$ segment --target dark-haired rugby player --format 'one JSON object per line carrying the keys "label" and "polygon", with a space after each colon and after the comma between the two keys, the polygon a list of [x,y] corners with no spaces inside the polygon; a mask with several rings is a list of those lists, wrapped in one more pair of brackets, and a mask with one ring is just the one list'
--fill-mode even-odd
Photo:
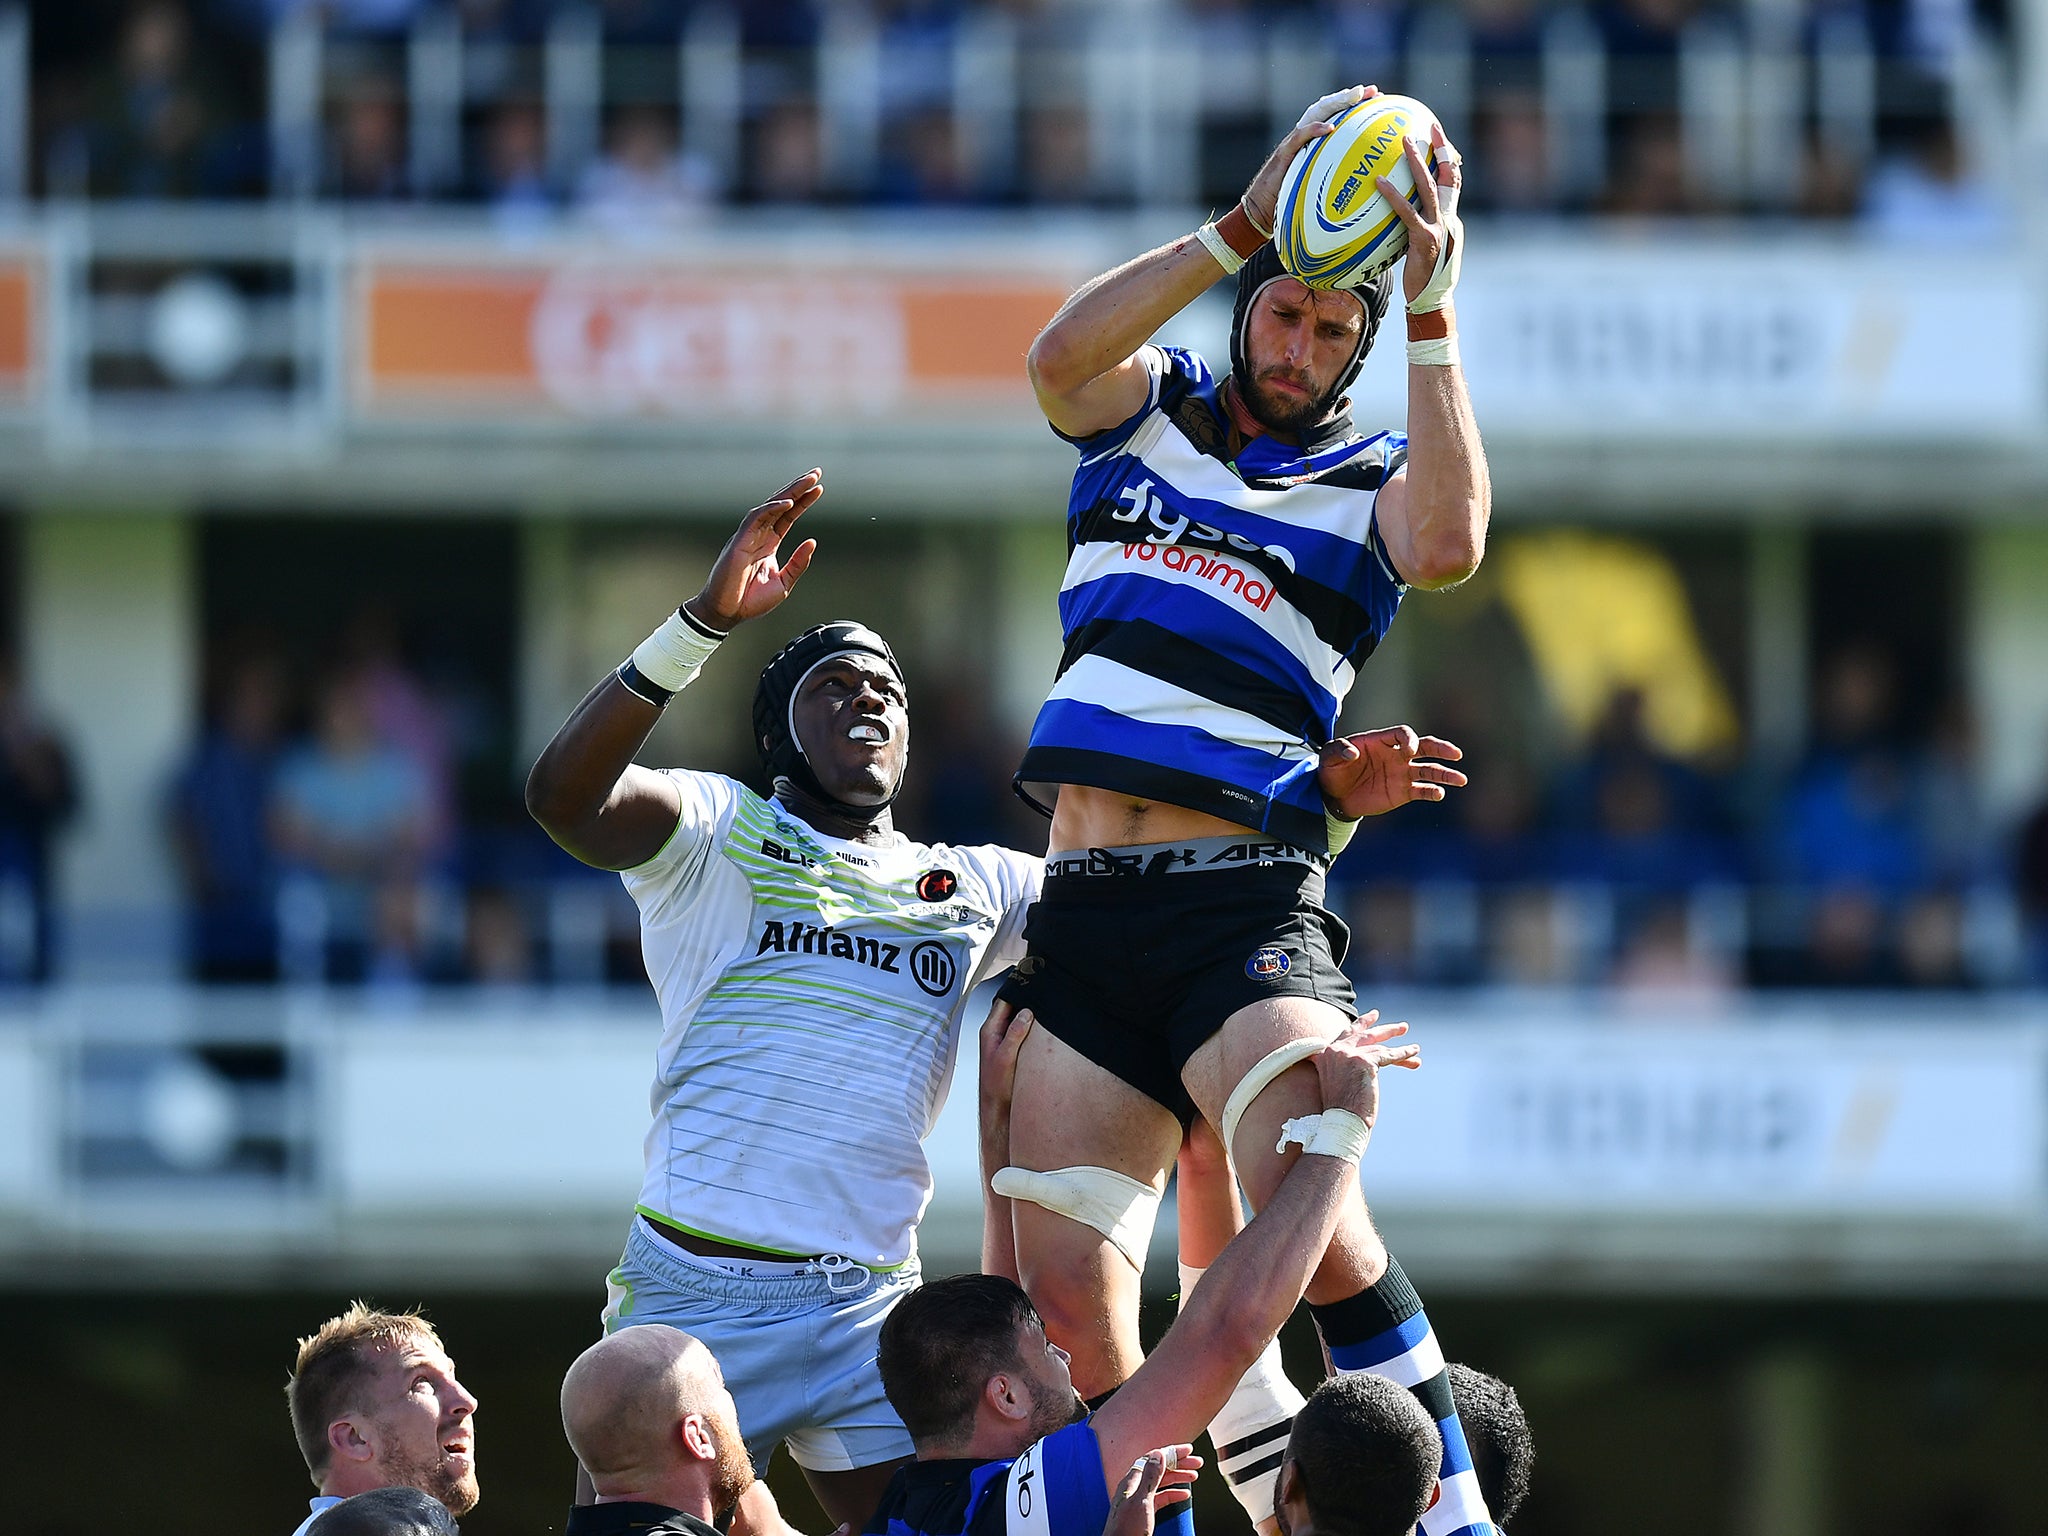
{"label": "dark-haired rugby player", "polygon": [[[953,1071],[963,1002],[974,983],[1022,955],[1021,921],[1042,880],[1039,859],[997,847],[924,846],[895,831],[890,814],[906,763],[910,721],[903,675],[885,640],[857,622],[823,624],[793,639],[760,673],[752,731],[774,793],[765,799],[723,775],[634,765],[665,704],[709,661],[731,628],[775,610],[810,563],[813,540],[780,557],[782,540],[822,491],[814,470],[747,515],[695,595],[584,699],[538,759],[527,786],[528,808],[561,846],[587,863],[620,870],[641,911],[644,959],[664,1013],[642,1194],[606,1310],[606,1328],[667,1322],[702,1340],[720,1360],[756,1465],[784,1441],[834,1522],[863,1522],[911,1441],[884,1396],[874,1365],[876,1329],[918,1276],[914,1231],[933,1189],[920,1141],[933,1125]],[[1414,797],[1408,776],[1385,771],[1379,810]],[[1390,770],[1390,751],[1368,742],[1365,755]]]}
{"label": "dark-haired rugby player", "polygon": [[[1359,430],[1346,397],[1397,286],[1391,272],[1354,291],[1314,291],[1286,274],[1266,237],[1289,160],[1367,91],[1358,86],[1314,103],[1222,221],[1116,267],[1076,292],[1032,344],[1029,376],[1049,422],[1080,454],[1068,510],[1069,561],[1060,598],[1066,653],[1019,772],[1020,786],[1059,785],[1045,887],[1027,925],[1029,953],[1003,995],[1038,1019],[1019,1060],[1012,1135],[1016,1244],[1023,1282],[1090,1396],[1117,1386],[1137,1362],[1136,1274],[1105,1235],[1156,1192],[1195,1113],[1217,1127],[1254,1208],[1272,1196],[1290,1162],[1282,1126],[1319,1108],[1315,1078],[1300,1062],[1355,1014],[1354,992],[1338,964],[1349,935],[1322,903],[1324,873],[1346,803],[1326,782],[1351,754],[1331,742],[1342,701],[1409,589],[1453,586],[1479,565],[1490,508],[1489,478],[1457,354],[1450,298],[1459,263],[1458,158],[1446,140],[1406,147],[1420,208],[1381,184],[1406,228],[1407,432]],[[1374,1285],[1399,1278],[1355,1193],[1307,1294],[1337,1368],[1365,1364],[1357,1331]],[[1201,356],[1147,339],[1221,278],[1237,277],[1229,375],[1219,381]],[[1444,1420],[1445,1494],[1425,1525],[1436,1536],[1485,1523],[1454,1415]],[[1448,744],[1407,736],[1408,756],[1456,756]],[[1459,783],[1452,769],[1415,763],[1414,775]]]}

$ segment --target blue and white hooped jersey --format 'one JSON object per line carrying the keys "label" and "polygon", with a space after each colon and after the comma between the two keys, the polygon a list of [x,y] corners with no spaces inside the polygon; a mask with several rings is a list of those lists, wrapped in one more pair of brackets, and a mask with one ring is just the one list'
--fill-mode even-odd
{"label": "blue and white hooped jersey", "polygon": [[1373,518],[1378,490],[1406,461],[1407,439],[1400,432],[1352,433],[1299,448],[1260,436],[1228,462],[1229,419],[1206,361],[1185,349],[1148,347],[1139,354],[1153,377],[1149,402],[1121,425],[1076,443],[1084,456],[1073,480],[1068,513],[1069,560],[1059,601],[1066,646],[1057,681],[1039,714],[1018,776],[1019,784],[1073,782],[1200,810],[1321,852],[1328,844],[1316,768],[1359,667],[1385,636],[1405,590]]}
{"label": "blue and white hooped jersey", "polygon": [[[915,1461],[899,1470],[866,1528],[867,1536],[1100,1536],[1111,1508],[1100,1448],[1093,1426],[1084,1421],[1063,1427],[1031,1445],[1013,1459]],[[1191,1504],[1184,1502],[1158,1514],[1155,1536],[1194,1536]]]}

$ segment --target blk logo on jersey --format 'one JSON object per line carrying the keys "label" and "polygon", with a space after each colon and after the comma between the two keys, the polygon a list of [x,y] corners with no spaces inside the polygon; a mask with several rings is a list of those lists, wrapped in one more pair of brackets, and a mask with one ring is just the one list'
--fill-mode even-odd
{"label": "blk logo on jersey", "polygon": [[933,903],[948,900],[958,891],[958,878],[952,871],[941,868],[925,872],[918,880],[915,889],[920,901]]}
{"label": "blk logo on jersey", "polygon": [[957,978],[957,967],[951,954],[940,942],[925,940],[912,947],[909,958],[910,975],[920,989],[930,996],[943,997],[951,992]]}
{"label": "blk logo on jersey", "polygon": [[1260,948],[1248,959],[1245,969],[1247,976],[1255,980],[1269,981],[1278,979],[1288,974],[1291,964],[1289,957],[1283,950],[1269,946]]}

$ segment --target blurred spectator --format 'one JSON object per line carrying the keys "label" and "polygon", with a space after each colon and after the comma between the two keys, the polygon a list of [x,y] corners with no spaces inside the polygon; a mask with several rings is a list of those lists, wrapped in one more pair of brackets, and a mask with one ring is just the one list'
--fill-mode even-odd
{"label": "blurred spectator", "polygon": [[1865,886],[1844,883],[1822,891],[1812,911],[1808,928],[1809,944],[1804,970],[1795,972],[1793,979],[1806,986],[1871,988],[1897,985],[1897,971],[1884,943],[1885,911],[1876,896]]}
{"label": "blurred spectator", "polygon": [[521,99],[502,102],[489,115],[485,132],[484,168],[479,190],[501,232],[513,235],[530,235],[553,220],[555,199],[547,175],[544,113],[538,103]]}
{"label": "blurred spectator", "polygon": [[342,648],[363,696],[378,745],[398,751],[410,762],[424,790],[425,814],[420,836],[420,853],[430,859],[445,855],[457,833],[454,743],[446,713],[404,660],[397,617],[385,606],[372,604],[359,612],[351,623]]}
{"label": "blurred spectator", "polygon": [[1987,879],[1993,872],[1993,837],[1980,790],[1980,771],[1976,721],[1965,701],[1952,697],[1937,712],[1933,733],[1914,770],[1912,790],[1914,821],[1930,878],[1951,885],[1965,885]]}
{"label": "blurred spectator", "polygon": [[37,715],[25,691],[16,656],[0,650],[0,982],[43,982],[50,974],[54,935],[54,912],[50,880],[53,835],[77,808],[78,796],[70,754],[54,730]]}
{"label": "blurred spectator", "polygon": [[525,913],[513,894],[501,888],[482,888],[471,893],[465,924],[466,947],[465,966],[469,979],[484,985],[520,985],[532,980],[532,939]]}
{"label": "blurred spectator", "polygon": [[90,190],[96,196],[147,199],[179,198],[226,191],[221,139],[226,113],[222,91],[193,58],[190,15],[177,0],[142,0],[129,8],[122,23],[113,60],[91,89],[85,152]]}
{"label": "blurred spectator", "polygon": [[348,201],[387,201],[401,198],[407,193],[404,104],[396,85],[386,77],[375,73],[361,75],[345,87],[335,107],[329,185],[333,195]]}
{"label": "blurred spectator", "polygon": [[1892,707],[1892,673],[1888,659],[1870,647],[1855,647],[1836,654],[1824,670],[1821,684],[1819,748],[1802,770],[1786,801],[1779,846],[1789,874],[1803,882],[1821,885],[1849,884],[1881,891],[1899,891],[1922,877],[1925,862],[1913,822],[1909,780],[1903,760],[1886,738]]}
{"label": "blurred spectator", "polygon": [[698,158],[678,152],[674,111],[645,104],[621,109],[612,119],[604,155],[587,169],[577,193],[581,216],[613,236],[624,239],[668,235],[681,230],[708,203],[716,187],[715,175]]}
{"label": "blurred spectator", "polygon": [[1863,225],[1875,235],[1893,243],[1925,246],[1990,245],[2010,237],[2015,229],[2012,211],[1987,181],[1970,173],[1953,122],[1944,112],[1924,119],[1908,149],[1885,159],[1874,172],[1865,193]]}
{"label": "blurred spectator", "polygon": [[1532,90],[1489,93],[1478,111],[1470,187],[1474,208],[1498,214],[1530,213],[1544,210],[1551,204],[1547,130],[1540,96]]}
{"label": "blurred spectator", "polygon": [[815,201],[821,194],[823,180],[816,104],[804,99],[791,99],[776,103],[762,114],[755,125],[752,188],[757,200],[774,203]]}
{"label": "blurred spectator", "polygon": [[1605,202],[1606,212],[1623,217],[1672,217],[1702,211],[1690,187],[1685,160],[1682,126],[1675,112],[1642,113],[1616,126],[1612,154],[1614,165]]}
{"label": "blurred spectator", "polygon": [[1586,758],[1560,781],[1554,820],[1562,828],[1582,834],[1568,843],[1559,865],[1577,874],[1629,885],[1666,889],[1735,876],[1734,860],[1713,834],[1717,820],[1707,782],[1687,765],[1659,750],[1650,738],[1644,719],[1645,699],[1640,688],[1619,688],[1612,694],[1589,739]]}
{"label": "blurred spectator", "polygon": [[1906,986],[1923,989],[1956,989],[1971,983],[1965,967],[1964,914],[1961,900],[1952,889],[1936,889],[1917,894],[1906,903],[1896,923],[1897,980]]}
{"label": "blurred spectator", "polygon": [[424,4],[424,0],[255,0],[267,9],[273,20],[280,20],[299,11],[318,10],[329,30],[344,35],[389,36],[405,31]]}
{"label": "blurred spectator", "polygon": [[1610,980],[1626,1005],[1665,1013],[1674,1009],[1701,1009],[1722,1001],[1738,979],[1726,957],[1711,953],[1695,942],[1688,906],[1683,898],[1667,895],[1641,911],[1619,949]]}
{"label": "blurred spectator", "polygon": [[266,816],[278,752],[283,703],[281,667],[272,657],[256,656],[241,660],[209,711],[208,725],[193,755],[174,781],[171,806],[172,831],[183,872],[188,902],[188,957],[193,977],[205,982],[264,982],[277,978],[276,869]]}
{"label": "blurred spectator", "polygon": [[320,903],[328,971],[337,979],[356,980],[384,974],[409,974],[414,967],[418,933],[411,891],[420,871],[432,814],[429,789],[413,758],[378,739],[370,689],[361,675],[345,674],[328,685],[320,702],[315,740],[289,754],[279,769],[272,801],[274,834],[278,849],[296,873],[309,882]]}

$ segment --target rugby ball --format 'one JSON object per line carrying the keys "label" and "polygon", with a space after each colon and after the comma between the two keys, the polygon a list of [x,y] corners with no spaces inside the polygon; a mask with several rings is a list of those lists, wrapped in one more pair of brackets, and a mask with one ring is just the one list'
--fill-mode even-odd
{"label": "rugby ball", "polygon": [[1408,137],[1417,139],[1432,177],[1439,157],[1431,132],[1437,121],[1427,107],[1411,97],[1381,94],[1360,102],[1333,118],[1333,132],[1312,142],[1297,154],[1286,172],[1277,201],[1274,243],[1286,271],[1314,288],[1348,288],[1367,283],[1405,252],[1408,232],[1376,181],[1385,175],[1412,207],[1421,202],[1403,144]]}

